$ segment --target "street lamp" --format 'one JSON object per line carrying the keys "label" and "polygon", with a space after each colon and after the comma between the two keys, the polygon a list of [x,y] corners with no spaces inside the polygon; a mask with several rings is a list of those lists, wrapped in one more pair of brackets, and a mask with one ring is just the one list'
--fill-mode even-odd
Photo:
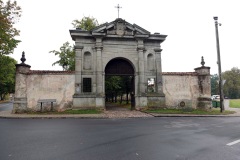
{"label": "street lamp", "polygon": [[220,101],[220,107],[222,113],[224,111],[223,96],[222,80],[221,71],[221,62],[220,53],[219,40],[218,29],[218,25],[221,26],[220,22],[219,24],[218,21],[218,17],[213,17],[213,18],[215,21],[216,37],[217,54],[217,56],[218,62],[217,60],[218,67],[219,81],[219,85]]}

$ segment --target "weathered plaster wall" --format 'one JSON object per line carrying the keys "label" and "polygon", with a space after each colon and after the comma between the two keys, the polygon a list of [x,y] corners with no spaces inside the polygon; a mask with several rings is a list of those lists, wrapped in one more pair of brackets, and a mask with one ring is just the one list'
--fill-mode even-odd
{"label": "weathered plaster wall", "polygon": [[181,73],[177,73],[171,72],[173,73],[163,73],[163,92],[165,93],[166,99],[166,107],[174,107],[172,108],[180,107],[180,102],[184,102],[186,107],[191,107],[196,108],[197,104],[197,98],[198,98],[200,94],[198,82],[198,77],[196,73],[195,72]]}
{"label": "weathered plaster wall", "polygon": [[[57,103],[53,106],[59,109],[64,109],[72,106],[72,97],[74,93],[74,86],[75,78],[73,73],[69,73],[59,72],[58,73],[39,71],[30,71],[30,73],[26,75],[18,75],[18,77],[22,77],[20,82],[23,83],[23,78],[22,76],[26,77],[25,83],[28,89],[19,87],[19,93],[22,93],[18,96],[26,95],[27,99],[27,107],[31,109],[39,109],[39,104],[37,103],[38,99],[57,99]],[[166,97],[166,107],[179,107],[180,102],[184,101],[187,107],[191,107],[196,108],[197,104],[197,98],[199,97],[200,93],[198,78],[196,72],[178,73],[171,72],[169,73],[163,73],[163,91]],[[23,85],[17,84],[21,86]]]}
{"label": "weathered plaster wall", "polygon": [[[54,103],[54,109],[56,110],[60,110],[72,107],[72,97],[74,93],[74,89],[75,77],[74,72],[56,71],[33,71],[31,70],[27,73],[23,74],[18,72],[16,75],[16,87],[17,85],[16,90],[15,99],[18,100],[20,96],[21,97],[26,97],[27,105],[25,109],[24,108],[20,106],[23,110],[40,110],[40,105],[37,101],[40,99],[56,99],[56,103]],[[16,104],[16,108],[15,107],[14,111],[18,112],[18,108]],[[50,106],[50,104],[43,104],[46,106]]]}
{"label": "weathered plaster wall", "polygon": [[39,104],[37,103],[38,99],[56,99],[57,101],[54,107],[58,109],[62,109],[70,107],[72,107],[72,97],[74,93],[74,78],[75,80],[74,74],[63,73],[59,72],[60,73],[48,72],[31,72],[33,73],[29,74],[26,80],[27,84],[27,97],[28,107],[34,109],[38,108]]}
{"label": "weathered plaster wall", "polygon": [[[34,71],[30,70],[28,73],[24,73],[18,72],[16,76],[16,84],[15,105],[14,110],[39,110],[41,105],[36,102],[40,99],[55,99],[58,101],[54,105],[54,109],[60,110],[72,107],[74,91],[75,77],[74,72],[52,71]],[[166,107],[170,107],[175,108],[180,107],[180,102],[184,102],[186,107],[190,107],[194,108],[198,107],[199,97],[205,98],[210,96],[210,88],[209,81],[210,79],[207,74],[203,79],[199,78],[199,73],[195,72],[164,72],[163,75],[163,91],[165,95]],[[204,92],[201,91],[200,80],[203,85]],[[25,108],[24,104],[28,105]]]}

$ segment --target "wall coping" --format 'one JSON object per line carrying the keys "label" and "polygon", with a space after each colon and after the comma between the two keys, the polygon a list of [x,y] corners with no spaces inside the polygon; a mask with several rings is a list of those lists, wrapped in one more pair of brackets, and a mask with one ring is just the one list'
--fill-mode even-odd
{"label": "wall coping", "polygon": [[166,75],[179,76],[198,76],[198,73],[196,72],[162,72],[162,75]]}
{"label": "wall coping", "polygon": [[[48,70],[31,70],[26,74],[31,75],[42,75],[46,74],[57,75],[66,74],[68,75],[75,74],[75,71],[64,71]],[[200,75],[196,72],[162,72],[162,75],[166,75],[179,76],[196,76]]]}
{"label": "wall coping", "polygon": [[52,75],[62,75],[63,74],[68,75],[75,74],[75,71],[60,71],[46,70],[31,70],[26,74],[31,75],[49,75],[47,74]]}

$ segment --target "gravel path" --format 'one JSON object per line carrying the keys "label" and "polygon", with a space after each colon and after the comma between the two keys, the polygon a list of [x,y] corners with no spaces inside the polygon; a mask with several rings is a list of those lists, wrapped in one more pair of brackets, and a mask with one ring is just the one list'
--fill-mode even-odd
{"label": "gravel path", "polygon": [[153,117],[152,115],[138,111],[134,110],[131,111],[130,109],[122,106],[118,104],[112,104],[114,103],[108,104],[110,103],[106,104],[106,111],[104,111],[105,116],[108,118],[138,118],[143,117],[141,118]]}
{"label": "gravel path", "polygon": [[118,111],[110,110],[106,110],[108,111],[104,111],[104,115],[105,113],[106,117],[111,118],[133,118],[140,117],[138,118],[143,117],[141,118],[153,117],[153,116],[146,113],[140,112],[141,111],[137,111],[133,110],[135,111],[125,110],[126,111],[122,110],[123,111],[116,110]]}

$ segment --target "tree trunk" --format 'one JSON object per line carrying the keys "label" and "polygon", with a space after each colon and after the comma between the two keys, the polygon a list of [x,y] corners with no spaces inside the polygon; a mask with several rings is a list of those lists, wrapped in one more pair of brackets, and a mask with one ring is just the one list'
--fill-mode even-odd
{"label": "tree trunk", "polygon": [[114,101],[114,94],[113,93],[111,94],[112,104]]}
{"label": "tree trunk", "polygon": [[120,100],[120,104],[122,104],[122,102],[123,94],[121,94]]}
{"label": "tree trunk", "polygon": [[114,97],[115,99],[115,103],[117,103],[117,93],[116,92]]}

